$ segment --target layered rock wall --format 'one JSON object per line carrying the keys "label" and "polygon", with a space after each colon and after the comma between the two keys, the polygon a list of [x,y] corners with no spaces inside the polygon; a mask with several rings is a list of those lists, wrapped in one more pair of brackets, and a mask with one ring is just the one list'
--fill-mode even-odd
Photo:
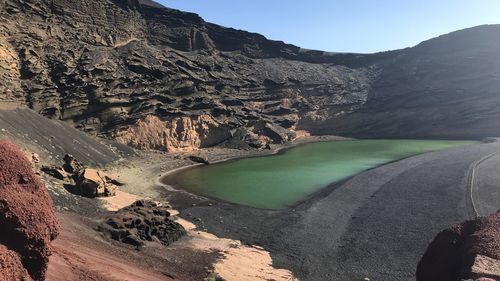
{"label": "layered rock wall", "polygon": [[374,54],[341,54],[305,50],[283,42],[269,40],[261,35],[227,28],[208,23],[197,15],[169,9],[150,1],[55,0],[51,1],[16,0],[0,0],[0,106],[7,104],[26,106],[48,117],[62,119],[89,133],[111,137],[151,115],[163,120],[210,115],[221,124],[237,129],[251,122],[261,120],[289,130],[304,130],[316,134],[333,134],[364,137],[482,137],[500,134],[499,92],[500,58],[500,26],[483,26],[452,33],[423,43],[413,48]]}

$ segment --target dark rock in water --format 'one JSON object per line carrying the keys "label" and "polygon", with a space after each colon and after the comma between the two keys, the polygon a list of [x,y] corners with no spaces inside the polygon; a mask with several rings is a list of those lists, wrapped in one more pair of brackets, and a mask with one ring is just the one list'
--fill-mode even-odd
{"label": "dark rock in water", "polygon": [[59,232],[59,224],[52,208],[52,202],[45,187],[37,176],[33,173],[30,162],[14,144],[4,141],[0,141],[0,280],[44,280],[51,249],[50,242],[56,238]]}
{"label": "dark rock in water", "polygon": [[170,214],[167,208],[159,205],[155,202],[143,200],[140,200],[127,207],[119,210],[99,226],[98,230],[104,233],[115,240],[135,246],[143,246],[146,241],[158,241],[164,245],[167,246],[176,241],[186,233],[185,229],[179,224],[175,222],[170,218]]}
{"label": "dark rock in water", "polygon": [[431,243],[418,265],[417,272],[417,281],[451,281],[482,278],[492,278],[495,280],[500,280],[500,212],[487,217],[481,218],[463,223],[459,225],[455,225],[450,228],[439,233]]}
{"label": "dark rock in water", "polygon": [[208,165],[210,164],[209,160],[206,158],[205,157],[192,155],[192,156],[187,157],[190,159],[190,160],[194,162],[203,164]]}

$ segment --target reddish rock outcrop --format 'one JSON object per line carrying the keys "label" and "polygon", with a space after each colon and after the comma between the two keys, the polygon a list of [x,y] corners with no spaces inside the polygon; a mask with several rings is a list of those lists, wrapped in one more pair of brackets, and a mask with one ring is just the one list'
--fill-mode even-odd
{"label": "reddish rock outcrop", "polygon": [[43,280],[47,266],[48,257],[51,253],[50,243],[57,237],[59,230],[59,225],[52,208],[52,202],[44,186],[38,177],[33,173],[30,162],[14,144],[6,141],[0,141],[0,245],[0,280],[7,280],[31,280]]}
{"label": "reddish rock outcrop", "polygon": [[131,205],[121,209],[115,213],[100,225],[98,229],[106,235],[115,240],[135,246],[143,246],[146,241],[155,241],[167,246],[178,240],[181,237],[186,234],[185,228],[173,220],[170,213],[166,207],[151,201],[142,200],[138,200]]}
{"label": "reddish rock outcrop", "polygon": [[500,280],[500,275],[497,275],[500,263],[500,212],[486,217],[456,225],[439,233],[431,243],[418,265],[417,272],[417,281],[450,281],[485,278],[492,278],[495,280]]}
{"label": "reddish rock outcrop", "polygon": [[0,280],[32,280],[28,273],[24,267],[19,256],[16,252],[10,250],[6,247],[4,245],[0,245]]}

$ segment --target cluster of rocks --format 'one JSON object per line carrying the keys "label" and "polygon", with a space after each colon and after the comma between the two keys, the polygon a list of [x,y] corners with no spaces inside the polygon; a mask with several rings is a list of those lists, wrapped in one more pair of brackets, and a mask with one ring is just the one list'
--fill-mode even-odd
{"label": "cluster of rocks", "polygon": [[493,281],[500,280],[500,211],[495,214],[474,220],[468,221],[462,224],[456,225],[439,233],[431,243],[418,265],[417,272],[417,281],[443,281],[474,280]]}
{"label": "cluster of rocks", "polygon": [[242,140],[244,143],[253,148],[265,148],[269,149],[271,144],[281,144],[294,139],[295,137],[295,133],[285,129],[284,128],[262,120],[250,122],[247,125],[236,130],[235,137],[236,140]]}
{"label": "cluster of rocks", "polygon": [[167,208],[158,203],[145,200],[138,200],[131,205],[118,211],[104,221],[97,229],[113,239],[124,243],[139,247],[144,246],[146,241],[155,241],[167,246],[176,241],[181,237],[186,234],[186,230],[179,224],[173,221]]}
{"label": "cluster of rocks", "polygon": [[12,143],[0,140],[0,280],[44,280],[47,267],[48,259],[51,253],[51,241],[55,239],[59,232],[59,224],[52,208],[52,202],[45,187],[32,170],[30,160]]}
{"label": "cluster of rocks", "polygon": [[64,163],[61,167],[50,165],[52,166],[43,166],[42,171],[60,180],[66,181],[71,187],[69,188],[73,193],[92,198],[97,197],[109,197],[115,195],[118,188],[121,183],[104,172],[94,169],[84,167],[75,159],[70,155],[64,155]]}

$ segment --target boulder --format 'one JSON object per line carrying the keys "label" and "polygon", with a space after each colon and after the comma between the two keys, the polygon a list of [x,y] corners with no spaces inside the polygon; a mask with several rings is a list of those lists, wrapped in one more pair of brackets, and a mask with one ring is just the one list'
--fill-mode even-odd
{"label": "boulder", "polygon": [[295,138],[295,133],[278,125],[274,125],[266,121],[261,120],[259,121],[250,122],[245,126],[240,127],[232,131],[232,138],[225,143],[226,147],[236,148],[240,149],[255,148],[260,149],[269,147],[272,144],[282,144]]}
{"label": "boulder", "polygon": [[210,164],[209,160],[205,157],[192,155],[193,156],[189,156],[188,159],[194,162],[203,164],[208,165]]}
{"label": "boulder", "polygon": [[40,158],[38,154],[36,153],[32,153],[31,155],[31,159],[32,163],[37,164],[40,162]]}
{"label": "boulder", "polygon": [[14,144],[4,141],[0,141],[0,273],[0,280],[44,280],[48,259],[51,253],[51,241],[55,239],[59,232],[59,224],[52,208],[52,202],[45,187],[37,176],[33,173],[30,161]]}
{"label": "boulder", "polygon": [[50,165],[52,166],[43,166],[41,169],[42,171],[51,176],[57,179],[61,180],[65,180],[69,178],[71,178],[70,177],[66,171],[58,167],[54,166]]}
{"label": "boulder", "polygon": [[116,195],[117,185],[118,182],[105,173],[101,171],[94,169],[86,168],[82,169],[76,179],[76,184],[75,186],[77,193],[83,196],[91,198],[100,197],[108,197]]}
{"label": "boulder", "polygon": [[418,281],[450,281],[475,279],[484,278],[492,278],[496,280],[500,280],[500,275],[498,267],[500,263],[500,212],[489,216],[469,221],[459,225],[455,225],[439,233],[431,243],[418,265],[416,277]]}
{"label": "boulder", "polygon": [[288,135],[290,131],[279,126],[278,125],[274,125],[268,122],[260,120],[256,122],[252,125],[252,132],[260,136],[264,136],[268,138],[270,143],[277,144],[281,144],[291,139]]}
{"label": "boulder", "polygon": [[82,169],[82,165],[71,155],[70,154],[66,154],[63,159],[64,161],[64,163],[62,167],[67,173],[75,174],[76,173],[80,170]]}
{"label": "boulder", "polygon": [[111,238],[118,241],[135,246],[143,246],[146,241],[156,241],[167,246],[186,234],[185,229],[179,224],[173,221],[170,217],[170,213],[167,208],[155,202],[144,200],[138,200],[131,205],[120,210],[115,213],[99,226],[99,230]]}

